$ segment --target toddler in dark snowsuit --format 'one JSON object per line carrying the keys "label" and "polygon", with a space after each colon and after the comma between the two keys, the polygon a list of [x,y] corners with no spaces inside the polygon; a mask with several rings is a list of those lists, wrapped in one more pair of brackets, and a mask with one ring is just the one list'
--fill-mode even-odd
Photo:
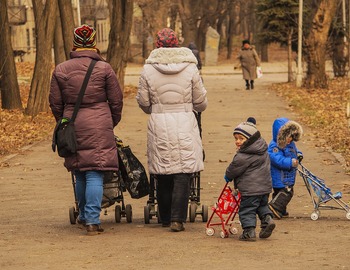
{"label": "toddler in dark snowsuit", "polygon": [[247,241],[256,241],[256,236],[255,232],[256,224],[256,214],[261,221],[261,230],[259,234],[259,238],[266,238],[270,237],[275,227],[275,224],[272,218],[273,215],[268,206],[268,198],[272,188],[270,169],[270,163],[269,156],[267,152],[268,147],[266,143],[255,126],[256,122],[254,118],[250,117],[247,121],[240,124],[235,128],[233,134],[236,140],[237,152],[227,169],[224,177],[227,182],[234,180],[234,186],[241,194],[241,202],[239,210],[239,217],[243,230],[242,236],[241,234],[238,240]]}

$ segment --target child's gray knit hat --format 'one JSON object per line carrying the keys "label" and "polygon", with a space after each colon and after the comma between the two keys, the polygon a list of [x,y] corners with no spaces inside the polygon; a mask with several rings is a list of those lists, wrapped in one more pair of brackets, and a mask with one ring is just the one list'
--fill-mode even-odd
{"label": "child's gray knit hat", "polygon": [[240,134],[249,139],[250,137],[258,131],[256,127],[256,122],[255,118],[251,117],[249,117],[246,122],[243,122],[241,123],[234,129],[233,134]]}

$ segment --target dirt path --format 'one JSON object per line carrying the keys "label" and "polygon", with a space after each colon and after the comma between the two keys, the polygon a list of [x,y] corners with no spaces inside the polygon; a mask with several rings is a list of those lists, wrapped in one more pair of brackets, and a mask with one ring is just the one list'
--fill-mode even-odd
{"label": "dirt path", "polygon": [[[137,200],[132,199],[125,192],[125,201],[133,206],[133,222],[128,224],[124,218],[120,224],[115,224],[114,207],[108,208],[108,214],[101,217],[106,233],[93,237],[85,236],[85,230],[79,225],[70,225],[68,211],[74,204],[74,199],[70,176],[64,168],[62,160],[50,151],[50,141],[45,141],[6,161],[9,167],[0,168],[0,269],[166,269],[345,269],[350,269],[349,259],[350,241],[350,220],[345,219],[345,211],[322,211],[319,220],[311,221],[312,203],[302,180],[298,175],[295,195],[289,207],[290,217],[276,222],[277,226],[271,238],[253,243],[239,242],[237,234],[221,240],[218,229],[213,237],[205,235],[205,225],[198,216],[194,223],[187,223],[185,233],[171,233],[168,228],[162,228],[153,218],[150,224],[144,225],[143,209],[148,197]],[[202,115],[204,149],[206,153],[205,170],[201,175],[201,184],[203,188],[201,195],[201,203],[212,207],[224,185],[223,174],[234,153],[234,144],[231,136],[233,127],[249,116],[254,116],[258,121],[257,126],[268,143],[271,138],[271,124],[276,117],[286,116],[297,120],[297,115],[293,115],[288,108],[275,93],[269,91],[268,86],[271,82],[286,81],[286,74],[265,74],[263,79],[256,82],[255,91],[243,91],[243,81],[238,73],[233,75],[229,66],[214,69],[204,69],[203,76],[208,93],[209,107]],[[305,155],[304,164],[318,176],[324,178],[333,191],[342,191],[344,184],[350,184],[350,178],[331,154],[324,149],[315,148],[314,138],[310,136],[305,126],[305,136],[298,145]],[[122,122],[115,131],[146,166],[146,132],[147,118],[138,107],[134,98],[125,100]],[[137,76],[128,76],[126,82],[137,83]],[[350,194],[343,194],[346,202],[350,201]],[[218,72],[225,75],[213,75]]]}

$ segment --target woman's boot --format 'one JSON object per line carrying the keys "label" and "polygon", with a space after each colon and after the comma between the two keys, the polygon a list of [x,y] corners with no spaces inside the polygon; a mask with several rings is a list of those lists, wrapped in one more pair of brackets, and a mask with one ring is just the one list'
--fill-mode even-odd
{"label": "woman's boot", "polygon": [[246,90],[250,90],[250,87],[249,80],[246,80]]}

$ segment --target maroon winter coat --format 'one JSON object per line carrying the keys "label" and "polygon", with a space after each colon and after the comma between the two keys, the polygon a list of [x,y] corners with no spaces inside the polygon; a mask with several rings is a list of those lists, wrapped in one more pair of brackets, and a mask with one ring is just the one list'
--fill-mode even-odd
{"label": "maroon winter coat", "polygon": [[64,164],[68,171],[77,170],[83,171],[92,170],[106,171],[118,169],[118,163],[116,143],[114,137],[113,128],[120,122],[123,103],[123,95],[115,74],[112,68],[108,63],[104,61],[96,51],[88,50],[70,52],[71,59],[60,64],[56,67],[53,73],[51,82],[49,98],[50,107],[54,116],[57,120],[62,117],[71,117],[82,84],[88,68],[92,59],[98,60],[94,68],[89,81],[79,110],[75,122],[76,133],[78,145],[78,150],[76,155],[66,158]]}

